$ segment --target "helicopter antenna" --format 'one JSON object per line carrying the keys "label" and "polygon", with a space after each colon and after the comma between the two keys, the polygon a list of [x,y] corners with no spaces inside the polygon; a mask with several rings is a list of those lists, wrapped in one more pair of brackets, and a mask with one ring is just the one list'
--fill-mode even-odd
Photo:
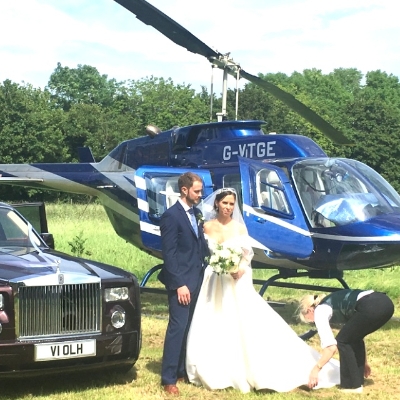
{"label": "helicopter antenna", "polygon": [[210,93],[211,91],[210,98],[210,122],[212,122],[213,112],[213,85],[214,71],[215,65],[211,64],[211,84]]}
{"label": "helicopter antenna", "polygon": [[240,66],[237,71],[236,80],[236,98],[235,115],[235,119],[237,122],[238,116],[238,109],[239,93],[238,84],[240,77]]}

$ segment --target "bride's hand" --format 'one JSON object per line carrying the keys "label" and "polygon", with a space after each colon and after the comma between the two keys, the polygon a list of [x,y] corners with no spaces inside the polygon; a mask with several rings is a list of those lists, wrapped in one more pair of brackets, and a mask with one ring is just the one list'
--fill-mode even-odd
{"label": "bride's hand", "polygon": [[237,272],[231,273],[231,276],[236,280],[240,279],[243,275],[245,271],[243,270],[245,269],[239,269]]}

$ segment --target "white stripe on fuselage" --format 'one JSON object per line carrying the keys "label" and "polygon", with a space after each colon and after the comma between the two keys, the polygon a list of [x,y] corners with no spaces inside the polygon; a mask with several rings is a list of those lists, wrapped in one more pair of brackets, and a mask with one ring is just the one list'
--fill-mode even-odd
{"label": "white stripe on fuselage", "polygon": [[264,213],[258,212],[251,207],[246,204],[243,204],[243,209],[244,213],[247,213],[247,216],[252,215],[258,218],[260,218],[268,221],[276,225],[282,226],[284,228],[295,232],[308,237],[312,236],[312,232],[311,234],[310,231],[303,229],[285,221],[280,218],[268,215]]}
{"label": "white stripe on fuselage", "polygon": [[400,242],[400,234],[397,234],[385,237],[386,236],[352,236],[338,235],[326,234],[318,232],[310,232],[303,229],[295,226],[279,218],[264,214],[258,212],[249,206],[245,204],[243,206],[244,212],[255,217],[264,219],[274,224],[284,227],[284,228],[303,235],[321,239],[326,240],[331,240],[345,242],[343,241],[352,242]]}
{"label": "white stripe on fuselage", "polygon": [[400,235],[396,234],[391,236],[352,236],[332,235],[320,233],[313,233],[313,237],[326,240],[346,241],[351,242],[400,242]]}

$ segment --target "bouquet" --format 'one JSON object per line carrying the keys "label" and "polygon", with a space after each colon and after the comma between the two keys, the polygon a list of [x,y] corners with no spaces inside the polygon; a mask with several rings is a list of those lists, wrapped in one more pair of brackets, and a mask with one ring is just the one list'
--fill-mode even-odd
{"label": "bouquet", "polygon": [[231,246],[222,244],[217,244],[213,251],[211,256],[209,260],[209,264],[217,274],[223,273],[226,274],[238,271],[240,262],[242,257],[242,250],[240,246],[235,248]]}

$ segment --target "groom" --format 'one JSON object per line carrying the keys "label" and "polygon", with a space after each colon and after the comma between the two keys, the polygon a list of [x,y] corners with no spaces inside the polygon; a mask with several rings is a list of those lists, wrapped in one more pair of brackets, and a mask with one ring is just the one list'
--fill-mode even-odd
{"label": "groom", "polygon": [[202,179],[194,173],[188,172],[180,176],[178,182],[180,197],[174,205],[164,212],[160,222],[162,245],[162,250],[164,263],[158,278],[165,286],[168,292],[169,314],[169,321],[165,337],[161,376],[161,383],[167,393],[178,395],[179,391],[176,385],[177,381],[182,381],[186,379],[185,366],[186,340],[195,305],[202,281],[204,270],[204,260],[208,253],[208,248],[204,237],[202,223],[197,224],[198,216],[202,214],[195,206],[200,202],[203,188]]}

